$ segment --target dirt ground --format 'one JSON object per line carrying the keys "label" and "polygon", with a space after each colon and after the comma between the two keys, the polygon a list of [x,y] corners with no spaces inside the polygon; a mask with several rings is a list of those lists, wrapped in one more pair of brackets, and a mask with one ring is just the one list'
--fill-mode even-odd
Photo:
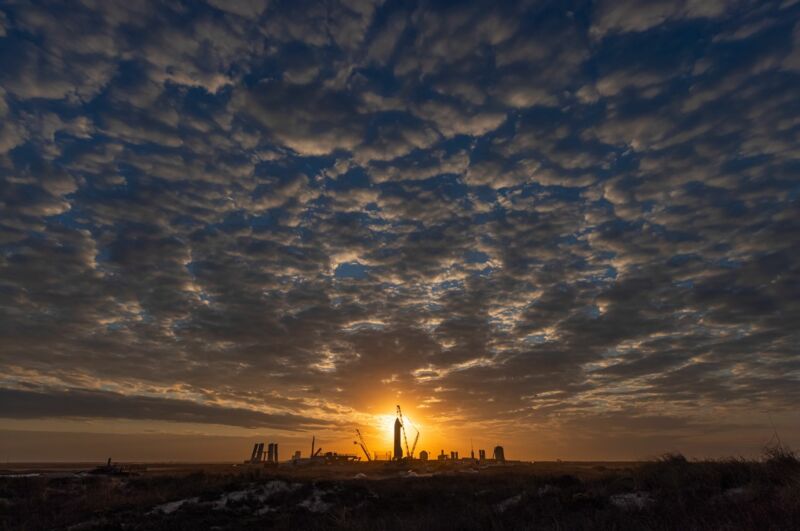
{"label": "dirt ground", "polygon": [[539,462],[492,465],[473,463],[360,463],[345,465],[274,466],[221,464],[122,464],[123,475],[86,474],[90,464],[18,464],[0,469],[0,529],[29,530],[52,529],[87,530],[240,529],[660,529],[800,529],[800,467],[793,454],[775,454],[760,460],[688,461],[679,456],[668,456],[658,461],[638,463]]}

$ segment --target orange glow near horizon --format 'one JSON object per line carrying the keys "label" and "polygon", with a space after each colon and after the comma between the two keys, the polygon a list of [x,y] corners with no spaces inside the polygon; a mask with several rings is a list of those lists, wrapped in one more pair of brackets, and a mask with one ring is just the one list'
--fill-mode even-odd
{"label": "orange glow near horizon", "polygon": [[[394,443],[394,424],[396,417],[395,415],[379,415],[376,424],[380,430],[378,434],[380,438],[379,444],[384,445],[391,449]],[[406,436],[408,439],[409,448],[413,445],[413,441],[418,429],[422,433],[422,425],[414,421],[404,414],[403,418],[406,430]],[[423,437],[421,433],[420,439]]]}
{"label": "orange glow near horizon", "polygon": [[[393,451],[394,437],[394,426],[396,415],[392,414],[381,414],[373,416],[374,421],[359,427],[371,452],[376,453],[382,458],[385,453]],[[429,433],[428,425],[415,418],[408,417],[404,412],[403,417],[409,449],[413,446],[418,430],[420,434],[414,455],[418,455],[419,451],[425,449],[424,444],[430,445],[438,437],[431,429]],[[402,441],[404,453],[405,453],[405,441]]]}
{"label": "orange glow near horizon", "polygon": [[393,440],[395,416],[391,415],[380,415],[378,418],[378,425],[380,428],[379,437],[380,435],[380,444],[392,449],[393,445]]}

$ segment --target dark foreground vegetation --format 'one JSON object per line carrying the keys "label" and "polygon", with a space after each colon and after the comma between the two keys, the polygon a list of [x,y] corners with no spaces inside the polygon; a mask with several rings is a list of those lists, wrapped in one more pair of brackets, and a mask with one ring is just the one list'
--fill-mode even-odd
{"label": "dark foreground vegetation", "polygon": [[702,530],[713,529],[800,530],[800,463],[793,453],[779,448],[768,451],[763,460],[688,461],[679,455],[668,455],[657,461],[635,464],[535,463],[498,467],[415,465],[413,469],[373,464],[321,469],[283,467],[276,469],[236,468],[166,473],[151,473],[128,477],[77,475],[17,477],[0,477],[0,530],[68,529],[72,530],[123,529],[129,530],[278,529],[438,530],[571,529],[661,529]]}

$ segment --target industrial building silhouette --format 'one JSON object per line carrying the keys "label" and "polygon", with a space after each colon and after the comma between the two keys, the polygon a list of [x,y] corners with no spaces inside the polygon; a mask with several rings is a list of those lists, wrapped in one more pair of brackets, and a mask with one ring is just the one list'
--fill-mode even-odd
{"label": "industrial building silhouette", "polygon": [[[399,404],[396,409],[397,413],[393,427],[393,451],[386,454],[386,461],[394,462],[417,461],[427,462],[431,457],[427,450],[420,451],[419,456],[415,458],[414,454],[420,434],[419,430],[415,428],[416,436],[411,447],[409,447],[406,432],[406,422],[403,417]],[[322,453],[322,448],[316,448],[316,437],[313,436],[309,457],[303,459],[301,450],[296,450],[290,462],[297,465],[314,464],[350,463],[361,461],[361,456],[350,454],[342,454],[334,452]],[[470,458],[461,458],[458,451],[451,450],[448,454],[442,449],[436,460],[440,462],[461,463],[497,463],[501,464],[506,462],[504,448],[499,445],[494,447],[491,459],[487,458],[485,449],[478,449],[478,456],[476,460],[474,449],[470,450]],[[254,444],[250,458],[244,461],[245,464],[275,464],[279,463],[278,452],[278,443],[268,443],[267,452],[264,452],[264,442]],[[352,442],[361,448],[367,462],[380,461],[377,451],[373,456],[370,452],[360,430],[356,427],[355,431],[357,439]]]}

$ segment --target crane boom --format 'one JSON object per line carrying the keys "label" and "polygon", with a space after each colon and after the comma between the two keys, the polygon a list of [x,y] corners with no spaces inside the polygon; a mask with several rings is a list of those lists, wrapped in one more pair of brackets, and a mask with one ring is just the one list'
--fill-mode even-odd
{"label": "crane boom", "polygon": [[372,460],[370,454],[366,444],[360,431],[357,427],[356,429],[356,433],[358,437],[359,444],[367,459],[367,461],[371,461]]}
{"label": "crane boom", "polygon": [[367,461],[371,461],[371,458],[368,452],[368,451],[363,444],[358,441],[353,441],[353,443],[359,446],[365,455],[367,459]]}
{"label": "crane boom", "polygon": [[405,428],[404,421],[400,405],[397,405],[397,415],[400,421],[402,429],[404,442],[405,443],[406,455],[408,456],[410,455],[406,432]]}
{"label": "crane boom", "polygon": [[418,429],[414,428],[416,429],[416,435],[413,444],[411,448],[410,457],[413,458],[414,456],[415,448],[416,448],[420,433]]}

